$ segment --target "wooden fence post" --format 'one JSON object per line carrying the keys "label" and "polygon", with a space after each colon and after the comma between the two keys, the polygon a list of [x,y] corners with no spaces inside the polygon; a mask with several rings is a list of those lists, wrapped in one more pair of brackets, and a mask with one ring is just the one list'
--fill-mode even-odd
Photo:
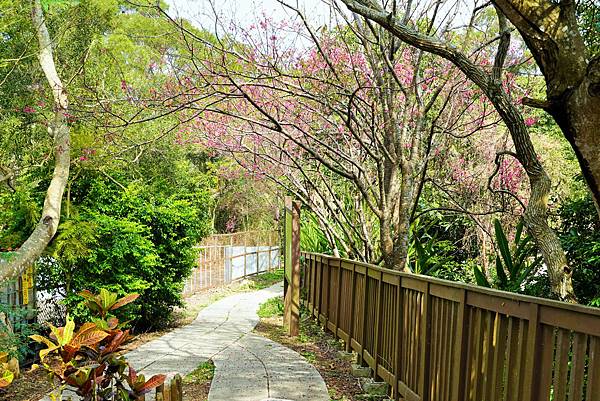
{"label": "wooden fence post", "polygon": [[288,330],[288,334],[293,337],[298,336],[299,332],[300,308],[300,202],[296,201],[292,202],[291,197],[286,197],[285,202],[286,228],[286,233],[285,282],[288,282],[285,286],[285,311],[284,315]]}
{"label": "wooden fence post", "polygon": [[297,201],[293,203],[292,220],[292,292],[291,297],[292,301],[291,306],[291,317],[289,331],[290,336],[299,336],[300,306],[300,202]]}
{"label": "wooden fence post", "polygon": [[164,383],[163,383],[156,388],[156,395],[155,397],[156,401],[164,401]]}
{"label": "wooden fence post", "polygon": [[171,392],[171,401],[183,401],[183,397],[182,380],[181,376],[178,373],[173,379],[170,384]]}

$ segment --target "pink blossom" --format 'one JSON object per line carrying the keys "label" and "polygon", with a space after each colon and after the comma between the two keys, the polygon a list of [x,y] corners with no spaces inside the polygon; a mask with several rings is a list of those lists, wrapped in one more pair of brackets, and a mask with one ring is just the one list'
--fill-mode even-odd
{"label": "pink blossom", "polygon": [[527,127],[530,127],[536,124],[537,122],[537,118],[531,117],[527,117],[524,122]]}
{"label": "pink blossom", "polygon": [[31,114],[36,112],[34,108],[30,106],[26,106],[23,108],[23,112],[26,113]]}

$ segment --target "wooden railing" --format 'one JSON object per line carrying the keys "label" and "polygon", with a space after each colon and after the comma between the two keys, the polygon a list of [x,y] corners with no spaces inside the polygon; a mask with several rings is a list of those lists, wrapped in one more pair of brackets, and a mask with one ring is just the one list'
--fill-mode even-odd
{"label": "wooden railing", "polygon": [[367,264],[316,254],[303,253],[303,290],[307,308],[329,330],[346,343],[347,350],[356,350],[362,363],[372,368],[375,377],[390,384],[395,399],[433,401],[600,401],[600,309],[592,308],[461,284],[419,275],[398,272]]}

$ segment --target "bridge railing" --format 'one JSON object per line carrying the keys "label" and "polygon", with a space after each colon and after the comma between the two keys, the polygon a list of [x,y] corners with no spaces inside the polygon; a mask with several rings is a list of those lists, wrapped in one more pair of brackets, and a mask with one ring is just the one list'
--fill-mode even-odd
{"label": "bridge railing", "polygon": [[396,399],[412,401],[501,401],[564,401],[569,400],[600,401],[600,309],[587,307],[456,283],[420,275],[398,272],[372,265],[318,254],[303,253],[303,291],[307,308],[329,330],[346,343],[347,350],[356,350],[362,363],[372,368],[375,377],[389,383]]}

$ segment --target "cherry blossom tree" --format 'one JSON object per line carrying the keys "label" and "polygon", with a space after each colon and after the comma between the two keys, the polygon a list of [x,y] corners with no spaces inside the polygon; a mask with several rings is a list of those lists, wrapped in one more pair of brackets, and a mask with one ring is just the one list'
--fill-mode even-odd
{"label": "cherry blossom tree", "polygon": [[[498,29],[495,37],[490,38],[483,46],[497,43],[497,51],[491,70],[482,65],[466,46],[457,46],[451,42],[456,32],[443,28],[450,26],[449,18],[439,17],[449,10],[448,15],[456,17],[461,9],[461,2],[448,3],[441,1],[427,2],[380,2],[369,0],[341,0],[349,9],[384,28],[403,42],[452,62],[476,85],[486,94],[509,129],[515,146],[515,152],[504,152],[503,155],[516,158],[523,165],[531,185],[531,194],[524,216],[527,228],[543,255],[549,274],[553,295],[559,299],[575,301],[571,280],[572,272],[558,238],[547,222],[548,201],[551,182],[534,149],[523,117],[502,86],[502,77],[511,40],[512,27],[508,24],[508,20],[514,24],[544,74],[547,86],[547,101],[523,100],[526,104],[543,108],[552,115],[575,151],[585,178],[598,206],[600,172],[597,161],[598,141],[592,138],[598,127],[599,110],[598,83],[598,57],[589,59],[588,50],[578,30],[575,2],[556,2],[546,1],[521,2],[500,0],[480,4],[476,1],[469,24],[464,34],[468,36],[473,29],[475,16],[490,6],[495,6],[498,22]],[[440,28],[436,32],[424,31],[419,25],[424,12],[430,20],[443,19],[435,24]]]}
{"label": "cherry blossom tree", "polygon": [[[401,270],[408,269],[407,259],[410,225],[416,212],[430,163],[448,151],[451,142],[449,133],[468,133],[472,136],[496,120],[491,104],[484,98],[472,99],[467,79],[450,63],[439,63],[426,53],[401,43],[385,31],[360,18],[348,17],[338,11],[333,28],[316,32],[299,9],[285,5],[298,15],[299,24],[276,22],[265,16],[247,29],[233,25],[227,27],[228,34],[210,42],[174,20],[181,30],[181,40],[187,43],[189,64],[177,72],[177,83],[164,93],[164,98],[177,99],[170,107],[187,111],[182,114],[181,141],[197,141],[233,157],[247,170],[274,180],[294,194],[313,210],[331,243],[340,246],[346,254],[372,262],[382,261],[387,267]],[[309,44],[299,47],[297,41],[279,38],[278,32],[294,31],[297,39]]]}

